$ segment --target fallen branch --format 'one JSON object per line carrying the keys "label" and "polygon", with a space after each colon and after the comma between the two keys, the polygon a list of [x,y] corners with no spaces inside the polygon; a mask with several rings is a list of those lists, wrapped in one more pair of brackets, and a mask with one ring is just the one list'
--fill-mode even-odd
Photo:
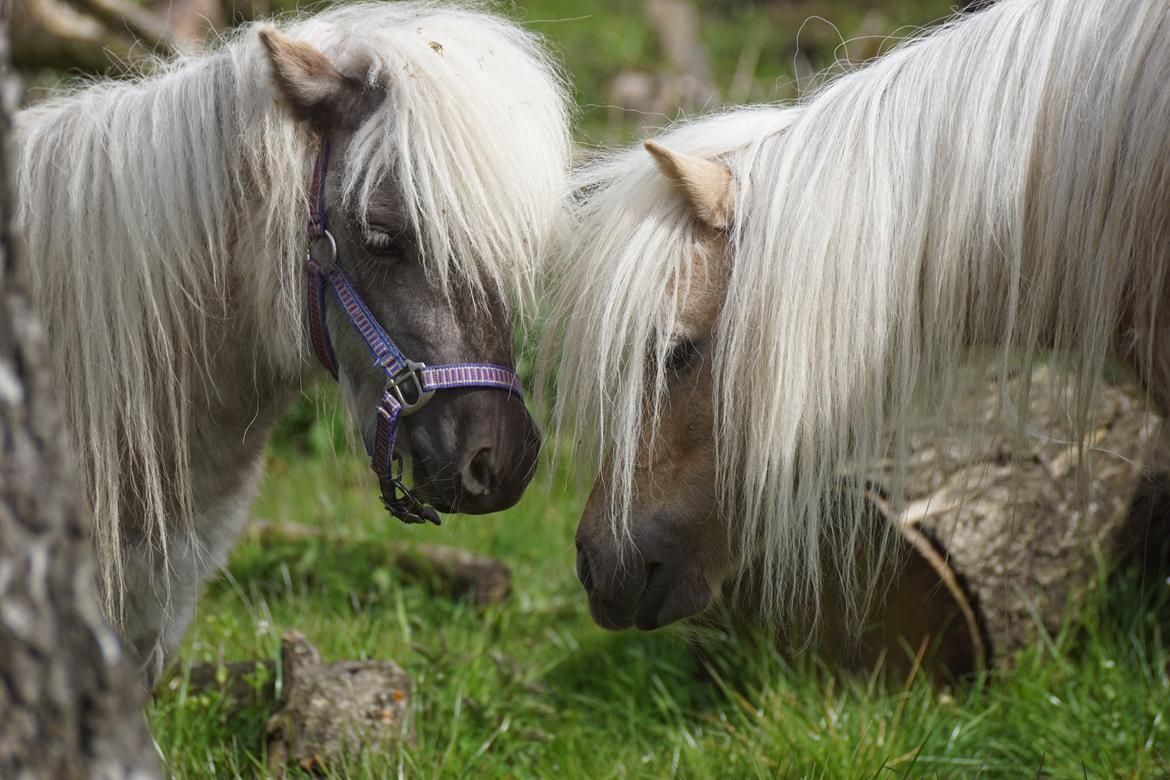
{"label": "fallen branch", "polygon": [[[192,666],[185,678],[188,692],[194,694],[215,690],[222,695],[228,712],[234,712],[246,706],[266,705],[275,699],[276,663],[271,660],[258,660],[217,663],[197,663]],[[167,686],[173,691],[177,691],[184,682],[183,674],[172,677]]]}
{"label": "fallen branch", "polygon": [[360,543],[382,546],[395,567],[409,580],[437,582],[457,595],[473,594],[477,606],[482,607],[503,602],[510,595],[511,577],[509,568],[500,561],[462,549],[439,545],[415,545],[403,543],[357,540],[329,532],[324,529],[296,523],[279,523],[257,520],[250,527],[251,533],[263,544],[312,540],[326,540],[350,544]]}

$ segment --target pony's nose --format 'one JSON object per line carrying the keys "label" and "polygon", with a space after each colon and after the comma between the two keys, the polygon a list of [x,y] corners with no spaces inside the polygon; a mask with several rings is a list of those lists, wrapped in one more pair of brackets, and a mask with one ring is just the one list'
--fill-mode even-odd
{"label": "pony's nose", "polygon": [[499,487],[499,482],[493,450],[487,446],[476,451],[461,470],[461,477],[463,493],[470,496],[485,496],[495,491]]}

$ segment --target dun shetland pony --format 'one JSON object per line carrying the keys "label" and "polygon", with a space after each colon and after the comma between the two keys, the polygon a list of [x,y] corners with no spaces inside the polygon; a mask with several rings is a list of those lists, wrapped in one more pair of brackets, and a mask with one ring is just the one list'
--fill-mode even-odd
{"label": "dun shetland pony", "polygon": [[578,530],[578,569],[596,620],[605,626],[652,628],[695,614],[728,584],[762,581],[761,607],[771,619],[816,607],[823,588],[832,587],[864,607],[866,558],[873,546],[857,480],[884,458],[904,463],[906,422],[943,402],[973,350],[1028,367],[1039,349],[1067,357],[1070,431],[1080,441],[1106,360],[1118,358],[1133,369],[1158,409],[1170,412],[1170,277],[1170,5],[1152,0],[1005,0],[899,47],[870,66],[838,78],[798,105],[740,110],[682,125],[640,148],[605,156],[584,169],[576,183],[574,240],[550,287],[560,349],[558,414],[562,425],[577,425],[604,465]]}
{"label": "dun shetland pony", "polygon": [[[321,138],[330,146],[323,202],[348,277],[406,356],[432,364],[466,360],[512,366],[513,334],[510,308],[531,292],[536,264],[563,189],[570,148],[564,84],[536,37],[491,14],[425,3],[347,5],[285,26],[249,26],[208,56],[177,60],[138,80],[102,82],[25,111],[17,117],[19,214],[86,493],[93,509],[104,596],[112,618],[149,677],[156,676],[191,620],[200,581],[225,558],[246,516],[262,471],[264,444],[280,413],[316,365],[307,335],[305,259],[311,178]],[[403,423],[397,449],[412,459],[417,494],[441,510],[491,512],[515,503],[532,473],[540,437],[516,394],[472,388],[442,394]],[[331,297],[325,313],[345,402],[369,446],[386,377]]]}

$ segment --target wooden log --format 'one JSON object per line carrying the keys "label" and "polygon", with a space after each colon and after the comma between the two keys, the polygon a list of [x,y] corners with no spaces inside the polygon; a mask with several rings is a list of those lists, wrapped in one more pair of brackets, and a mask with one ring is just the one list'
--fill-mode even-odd
{"label": "wooden log", "polygon": [[251,523],[250,532],[263,544],[312,540],[328,540],[339,543],[373,545],[385,551],[386,557],[406,580],[435,583],[441,589],[458,596],[470,595],[481,608],[506,601],[511,591],[511,576],[509,568],[500,561],[462,549],[440,545],[420,545],[379,540],[357,540],[331,533],[321,528],[295,523],[280,523],[258,520]]}
{"label": "wooden log", "polygon": [[[1036,641],[1041,631],[1055,635],[1100,582],[1101,565],[1110,566],[1155,547],[1170,531],[1166,473],[1170,473],[1170,444],[1161,433],[1162,425],[1131,386],[1105,385],[1092,412],[1093,426],[1082,447],[1068,440],[1064,424],[1071,390],[1055,372],[1041,366],[1033,375],[1025,426],[1000,404],[1024,392],[1021,379],[1008,380],[1005,396],[998,381],[981,381],[978,375],[958,389],[945,420],[926,420],[910,434],[900,502],[892,498],[889,487],[898,483],[893,462],[870,474],[875,541],[884,527],[893,526],[894,540],[881,580],[887,587],[865,613],[860,637],[840,597],[826,593],[816,649],[834,664],[868,670],[880,661],[897,676],[923,671],[940,680],[959,678],[982,668],[1010,665],[1015,652]],[[801,647],[809,625],[796,620],[780,638],[781,647]],[[738,621],[748,620],[753,601],[749,592],[735,598],[731,608]]]}
{"label": "wooden log", "polygon": [[[971,667],[1009,665],[1015,652],[1037,640],[1040,631],[1054,636],[1098,584],[1101,565],[1111,566],[1170,526],[1157,500],[1170,459],[1170,450],[1160,424],[1133,387],[1104,385],[1090,416],[1095,425],[1082,444],[1067,440],[1065,420],[1072,391],[1054,371],[1040,367],[1033,376],[1025,428],[1014,413],[1001,413],[1000,383],[987,382],[961,394],[948,428],[966,432],[944,441],[929,424],[911,434],[908,475],[900,510],[881,498],[874,501],[883,520],[893,525],[905,543],[906,569],[885,603],[884,631],[906,637],[942,636],[944,645],[967,645]],[[950,597],[946,608],[926,610],[923,599],[944,590]],[[1019,379],[1006,383],[1007,398],[1014,398],[1024,391]],[[893,483],[892,467],[872,476],[879,483]],[[963,671],[954,656],[941,659],[955,671]]]}
{"label": "wooden log", "polygon": [[90,73],[106,73],[142,58],[147,53],[142,49],[136,49],[134,40],[129,36],[109,30],[97,21],[59,0],[24,0],[16,10],[13,19],[12,57],[15,67],[23,69],[52,68],[79,70]]}
{"label": "wooden log", "polygon": [[[1033,377],[1026,431],[1022,436],[1012,415],[1000,415],[998,386],[995,382],[964,398],[957,413],[976,421],[973,457],[955,458],[948,448],[930,444],[937,437],[923,430],[911,442],[914,479],[909,483],[904,508],[895,514],[886,506],[883,514],[918,551],[927,539],[938,555],[921,557],[938,576],[965,583],[964,609],[975,616],[986,639],[988,660],[999,665],[1009,663],[1014,652],[1035,640],[1040,629],[1054,635],[1099,581],[1100,566],[1122,558],[1133,523],[1159,524],[1156,519],[1133,511],[1140,491],[1150,488],[1150,475],[1168,461],[1160,423],[1132,388],[1104,386],[1091,415],[1095,423],[1083,445],[1068,441],[1059,423],[1068,409],[1068,390],[1054,372],[1040,368]],[[1006,387],[1011,397],[1022,391],[1018,379]]]}
{"label": "wooden log", "polygon": [[156,54],[167,55],[178,53],[194,53],[202,49],[199,41],[183,37],[168,24],[168,20],[148,8],[126,0],[68,0],[84,13],[102,23],[111,30],[125,30]]}

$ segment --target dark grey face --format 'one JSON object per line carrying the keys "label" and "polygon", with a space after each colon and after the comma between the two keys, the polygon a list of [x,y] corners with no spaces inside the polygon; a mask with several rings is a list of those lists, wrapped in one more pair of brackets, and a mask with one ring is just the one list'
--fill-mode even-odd
{"label": "dark grey face", "polygon": [[[337,244],[338,261],[375,317],[407,358],[430,365],[476,362],[514,367],[513,330],[508,311],[497,291],[474,303],[469,289],[454,281],[446,292],[427,277],[395,181],[384,180],[364,216],[345,210],[341,189],[348,141],[387,97],[383,88],[366,83],[366,67],[359,61],[336,65],[313,47],[267,28],[258,34],[270,60],[275,87],[293,116],[330,142],[330,162],[326,185],[327,224]],[[541,438],[522,401],[513,395],[490,387],[439,391],[422,410],[400,420],[396,450],[411,461],[416,496],[443,512],[487,513],[515,504],[534,473]],[[368,448],[376,431],[376,411],[386,387],[386,377],[335,301],[329,300],[326,319],[337,359],[343,398]]]}
{"label": "dark grey face", "polygon": [[[454,281],[446,293],[425,273],[413,229],[403,211],[392,182],[386,182],[371,203],[363,229],[361,216],[343,209],[340,187],[347,132],[332,133],[331,156],[336,160],[325,182],[330,231],[337,242],[338,261],[381,325],[409,359],[431,365],[474,362],[514,367],[513,329],[509,313],[498,292],[491,291],[476,302],[467,286]],[[491,387],[441,390],[421,410],[400,420],[396,451],[411,462],[416,495],[442,512],[486,513],[510,507],[519,499],[535,470],[540,436],[520,397]],[[334,300],[327,306],[327,322],[339,366],[339,379],[345,403],[369,449],[376,430],[376,411],[386,387],[386,376]]]}

